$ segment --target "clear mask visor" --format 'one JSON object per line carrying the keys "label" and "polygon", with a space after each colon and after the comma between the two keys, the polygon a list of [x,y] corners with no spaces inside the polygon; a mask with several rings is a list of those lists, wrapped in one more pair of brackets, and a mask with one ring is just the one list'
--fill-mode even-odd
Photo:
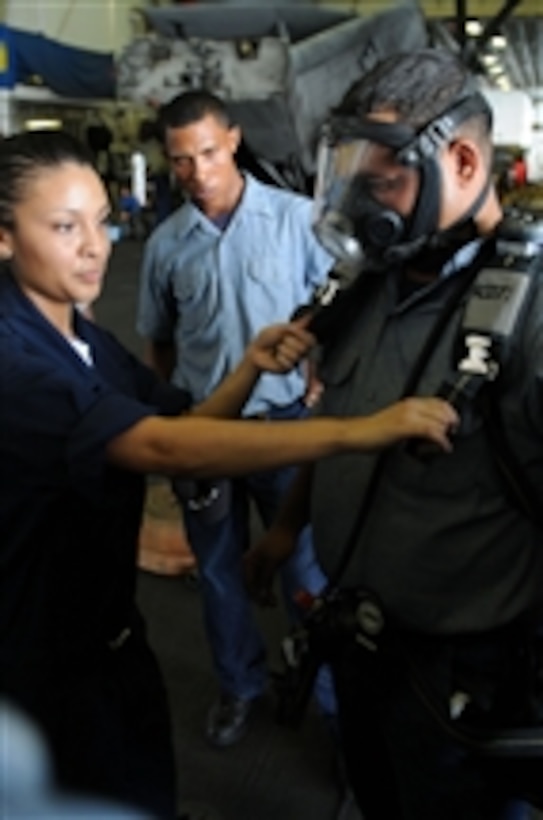
{"label": "clear mask visor", "polygon": [[405,231],[405,219],[397,209],[407,203],[413,206],[420,181],[419,169],[404,166],[397,161],[394,149],[363,137],[331,144],[326,138],[322,140],[317,153],[317,170],[314,203],[314,230],[321,243],[337,260],[359,266],[370,251],[374,253],[401,241]]}

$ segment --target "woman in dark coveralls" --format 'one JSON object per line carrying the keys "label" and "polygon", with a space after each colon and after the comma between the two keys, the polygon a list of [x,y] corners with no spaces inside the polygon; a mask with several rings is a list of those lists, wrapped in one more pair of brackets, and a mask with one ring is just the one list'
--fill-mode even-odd
{"label": "woman in dark coveralls", "polygon": [[440,400],[410,400],[366,419],[263,423],[226,420],[237,415],[262,369],[286,373],[314,340],[300,325],[286,324],[261,331],[238,368],[207,401],[193,408],[188,394],[162,383],[111,336],[74,310],[75,304],[92,302],[100,294],[110,249],[107,226],[110,210],[106,191],[83,146],[63,132],[33,132],[6,138],[0,145],[0,257],[8,263],[0,283],[0,693],[23,707],[44,732],[52,750],[62,786],[111,797],[168,819],[175,814],[174,770],[167,705],[161,677],[134,602],[135,562],[146,472],[205,478],[298,462],[346,450],[383,446],[407,435],[426,435],[447,448],[447,428],[456,421],[454,412]]}

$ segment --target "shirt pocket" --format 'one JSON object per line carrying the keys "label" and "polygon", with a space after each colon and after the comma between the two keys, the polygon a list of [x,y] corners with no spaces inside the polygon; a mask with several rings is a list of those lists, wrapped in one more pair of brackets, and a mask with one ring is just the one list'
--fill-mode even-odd
{"label": "shirt pocket", "polygon": [[240,270],[241,280],[237,286],[243,289],[244,297],[243,302],[247,313],[246,318],[255,329],[271,323],[288,321],[297,306],[304,299],[297,293],[300,289],[298,283],[302,278],[302,272],[286,260],[284,254],[270,250],[262,249],[249,256],[245,256]]}
{"label": "shirt pocket", "polygon": [[423,441],[419,450],[417,442],[410,442],[398,448],[391,473],[393,482],[420,493],[431,505],[431,499],[456,497],[466,495],[473,497],[479,495],[482,487],[490,483],[495,484],[495,469],[489,449],[489,444],[480,419],[471,421],[470,425],[460,429],[452,437],[453,452],[448,454],[430,444],[428,448]]}
{"label": "shirt pocket", "polygon": [[301,272],[292,270],[295,266],[294,260],[290,262],[284,253],[271,247],[258,247],[258,245],[253,249],[253,253],[245,259],[245,270],[247,275],[250,280],[266,288],[277,288],[280,284],[288,281],[290,275],[295,276],[299,276]]}
{"label": "shirt pocket", "polygon": [[353,410],[351,398],[353,390],[357,390],[356,381],[354,376],[360,357],[360,352],[353,348],[336,356],[333,353],[317,364],[318,379],[323,383],[324,389],[320,403],[320,415],[335,415],[340,416],[353,414]]}
{"label": "shirt pocket", "polygon": [[180,318],[180,323],[184,334],[196,333],[209,325],[210,318],[214,316],[218,307],[218,298],[216,282],[216,277],[203,256],[200,261],[197,259],[185,265],[173,275],[171,286],[177,314]]}

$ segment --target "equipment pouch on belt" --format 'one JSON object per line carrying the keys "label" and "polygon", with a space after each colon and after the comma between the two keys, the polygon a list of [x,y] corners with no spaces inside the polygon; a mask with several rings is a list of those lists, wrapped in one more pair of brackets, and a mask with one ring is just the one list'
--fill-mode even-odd
{"label": "equipment pouch on belt", "polygon": [[232,492],[231,481],[227,479],[207,480],[201,480],[179,479],[175,478],[172,482],[174,491],[177,497],[187,508],[190,512],[198,514],[202,524],[209,526],[213,525],[224,519],[230,510]]}
{"label": "equipment pouch on belt", "polygon": [[301,723],[311,696],[315,679],[320,666],[330,661],[346,642],[358,643],[371,651],[376,651],[384,626],[383,611],[375,596],[365,590],[340,590],[332,589],[310,600],[302,624],[282,640],[283,673],[276,677],[276,689],[279,697],[277,715],[278,722],[295,728]]}

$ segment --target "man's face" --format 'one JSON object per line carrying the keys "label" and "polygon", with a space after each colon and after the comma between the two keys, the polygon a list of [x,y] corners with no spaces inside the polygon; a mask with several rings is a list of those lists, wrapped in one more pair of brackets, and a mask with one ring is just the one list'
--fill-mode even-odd
{"label": "man's face", "polygon": [[[408,217],[415,208],[420,182],[420,175],[417,170],[404,166],[396,160],[395,152],[389,147],[368,140],[361,155],[358,167],[359,180],[363,188],[373,200],[384,208],[390,209],[404,217]],[[382,111],[368,114],[368,119],[378,123],[393,124],[399,120],[394,111]]]}
{"label": "man's face", "polygon": [[500,217],[490,190],[480,206],[479,200],[488,190],[488,153],[477,139],[478,131],[468,123],[437,149],[430,162],[415,156],[413,165],[401,164],[402,147],[407,148],[414,135],[412,128],[406,128],[393,111],[379,111],[366,115],[374,124],[361,125],[360,129],[331,130],[331,136],[338,139],[323,142],[318,159],[318,173],[315,197],[317,212],[316,225],[322,242],[337,256],[356,260],[363,256],[386,257],[406,258],[430,236],[464,223],[475,210],[477,229],[482,232],[491,230]]}
{"label": "man's face", "polygon": [[188,195],[206,215],[212,218],[233,209],[239,196],[241,180],[234,158],[240,139],[240,130],[236,127],[228,127],[210,114],[200,120],[180,128],[167,128],[165,139],[166,152],[177,180]]}
{"label": "man's face", "polygon": [[[440,147],[436,156],[436,162],[439,167],[439,212],[436,216],[436,226],[438,230],[445,230],[458,221],[469,208],[479,193],[486,180],[487,174],[484,157],[474,141],[468,137],[458,135],[449,142]],[[368,181],[369,191],[375,200],[403,216],[411,215],[416,205],[417,194],[420,183],[420,171],[397,164],[392,150],[374,143],[365,160],[362,172]],[[393,123],[398,121],[397,113],[391,111],[371,113],[367,118],[384,123]]]}
{"label": "man's face", "polygon": [[375,143],[368,142],[360,152],[356,162],[356,171],[355,182],[360,195],[366,195],[374,202],[382,207],[393,211],[404,217],[408,217],[414,209],[419,185],[419,172],[415,169],[404,166],[396,160],[394,152],[391,148]]}

